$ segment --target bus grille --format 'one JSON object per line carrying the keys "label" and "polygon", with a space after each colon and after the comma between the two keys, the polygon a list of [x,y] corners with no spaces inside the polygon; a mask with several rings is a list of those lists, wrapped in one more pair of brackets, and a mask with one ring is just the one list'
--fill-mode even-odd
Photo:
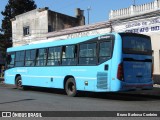
{"label": "bus grille", "polygon": [[100,89],[107,89],[107,85],[108,75],[106,72],[98,72],[97,75],[97,88]]}

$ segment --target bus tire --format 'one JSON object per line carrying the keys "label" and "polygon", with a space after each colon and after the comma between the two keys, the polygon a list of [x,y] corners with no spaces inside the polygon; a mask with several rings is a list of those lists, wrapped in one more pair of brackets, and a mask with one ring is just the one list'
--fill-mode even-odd
{"label": "bus tire", "polygon": [[65,90],[68,96],[73,97],[75,97],[77,94],[76,83],[74,78],[70,78],[66,81],[65,86]]}
{"label": "bus tire", "polygon": [[24,86],[22,85],[22,81],[21,76],[18,76],[16,79],[16,88],[20,90],[27,90],[28,88],[28,86]]}
{"label": "bus tire", "polygon": [[22,81],[21,76],[17,76],[19,77],[16,77],[16,81],[15,84],[17,89],[22,89]]}

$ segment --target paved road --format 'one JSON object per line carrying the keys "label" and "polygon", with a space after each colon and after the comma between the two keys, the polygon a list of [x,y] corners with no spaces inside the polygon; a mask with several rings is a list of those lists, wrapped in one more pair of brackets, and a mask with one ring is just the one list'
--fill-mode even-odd
{"label": "paved road", "polygon": [[[154,98],[147,96],[143,96],[131,94],[110,94],[112,93],[106,94],[101,94],[101,95],[89,93],[90,94],[80,93],[82,94],[78,97],[68,97],[64,92],[60,90],[50,89],[44,89],[34,88],[30,90],[26,91],[18,90],[13,87],[15,86],[10,86],[2,84],[0,84],[0,111],[159,111],[160,109],[160,98]],[[117,120],[120,118],[116,118]]]}

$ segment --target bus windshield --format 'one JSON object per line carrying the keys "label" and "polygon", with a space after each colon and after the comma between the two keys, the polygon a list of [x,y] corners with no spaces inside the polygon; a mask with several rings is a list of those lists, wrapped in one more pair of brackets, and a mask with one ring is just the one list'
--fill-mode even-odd
{"label": "bus windshield", "polygon": [[130,54],[147,54],[151,55],[152,53],[151,42],[150,37],[142,35],[136,35],[138,36],[134,35],[135,36],[131,35],[122,35],[123,45],[123,53]]}

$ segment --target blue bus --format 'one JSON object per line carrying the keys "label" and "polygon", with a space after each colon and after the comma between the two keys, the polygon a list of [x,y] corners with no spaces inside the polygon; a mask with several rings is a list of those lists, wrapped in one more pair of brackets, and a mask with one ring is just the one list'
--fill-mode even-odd
{"label": "blue bus", "polygon": [[14,84],[19,89],[26,89],[31,86],[40,87],[55,88],[64,89],[68,96],[76,96],[78,91],[105,92],[113,92],[144,89],[152,89],[153,85],[152,76],[153,71],[152,68],[153,64],[152,57],[152,53],[151,42],[150,37],[145,35],[132,33],[105,33],[107,34],[82,37],[70,39],[60,40],[49,42],[34,44],[27,45],[9,48],[7,50],[7,63],[5,73],[5,84]]}

